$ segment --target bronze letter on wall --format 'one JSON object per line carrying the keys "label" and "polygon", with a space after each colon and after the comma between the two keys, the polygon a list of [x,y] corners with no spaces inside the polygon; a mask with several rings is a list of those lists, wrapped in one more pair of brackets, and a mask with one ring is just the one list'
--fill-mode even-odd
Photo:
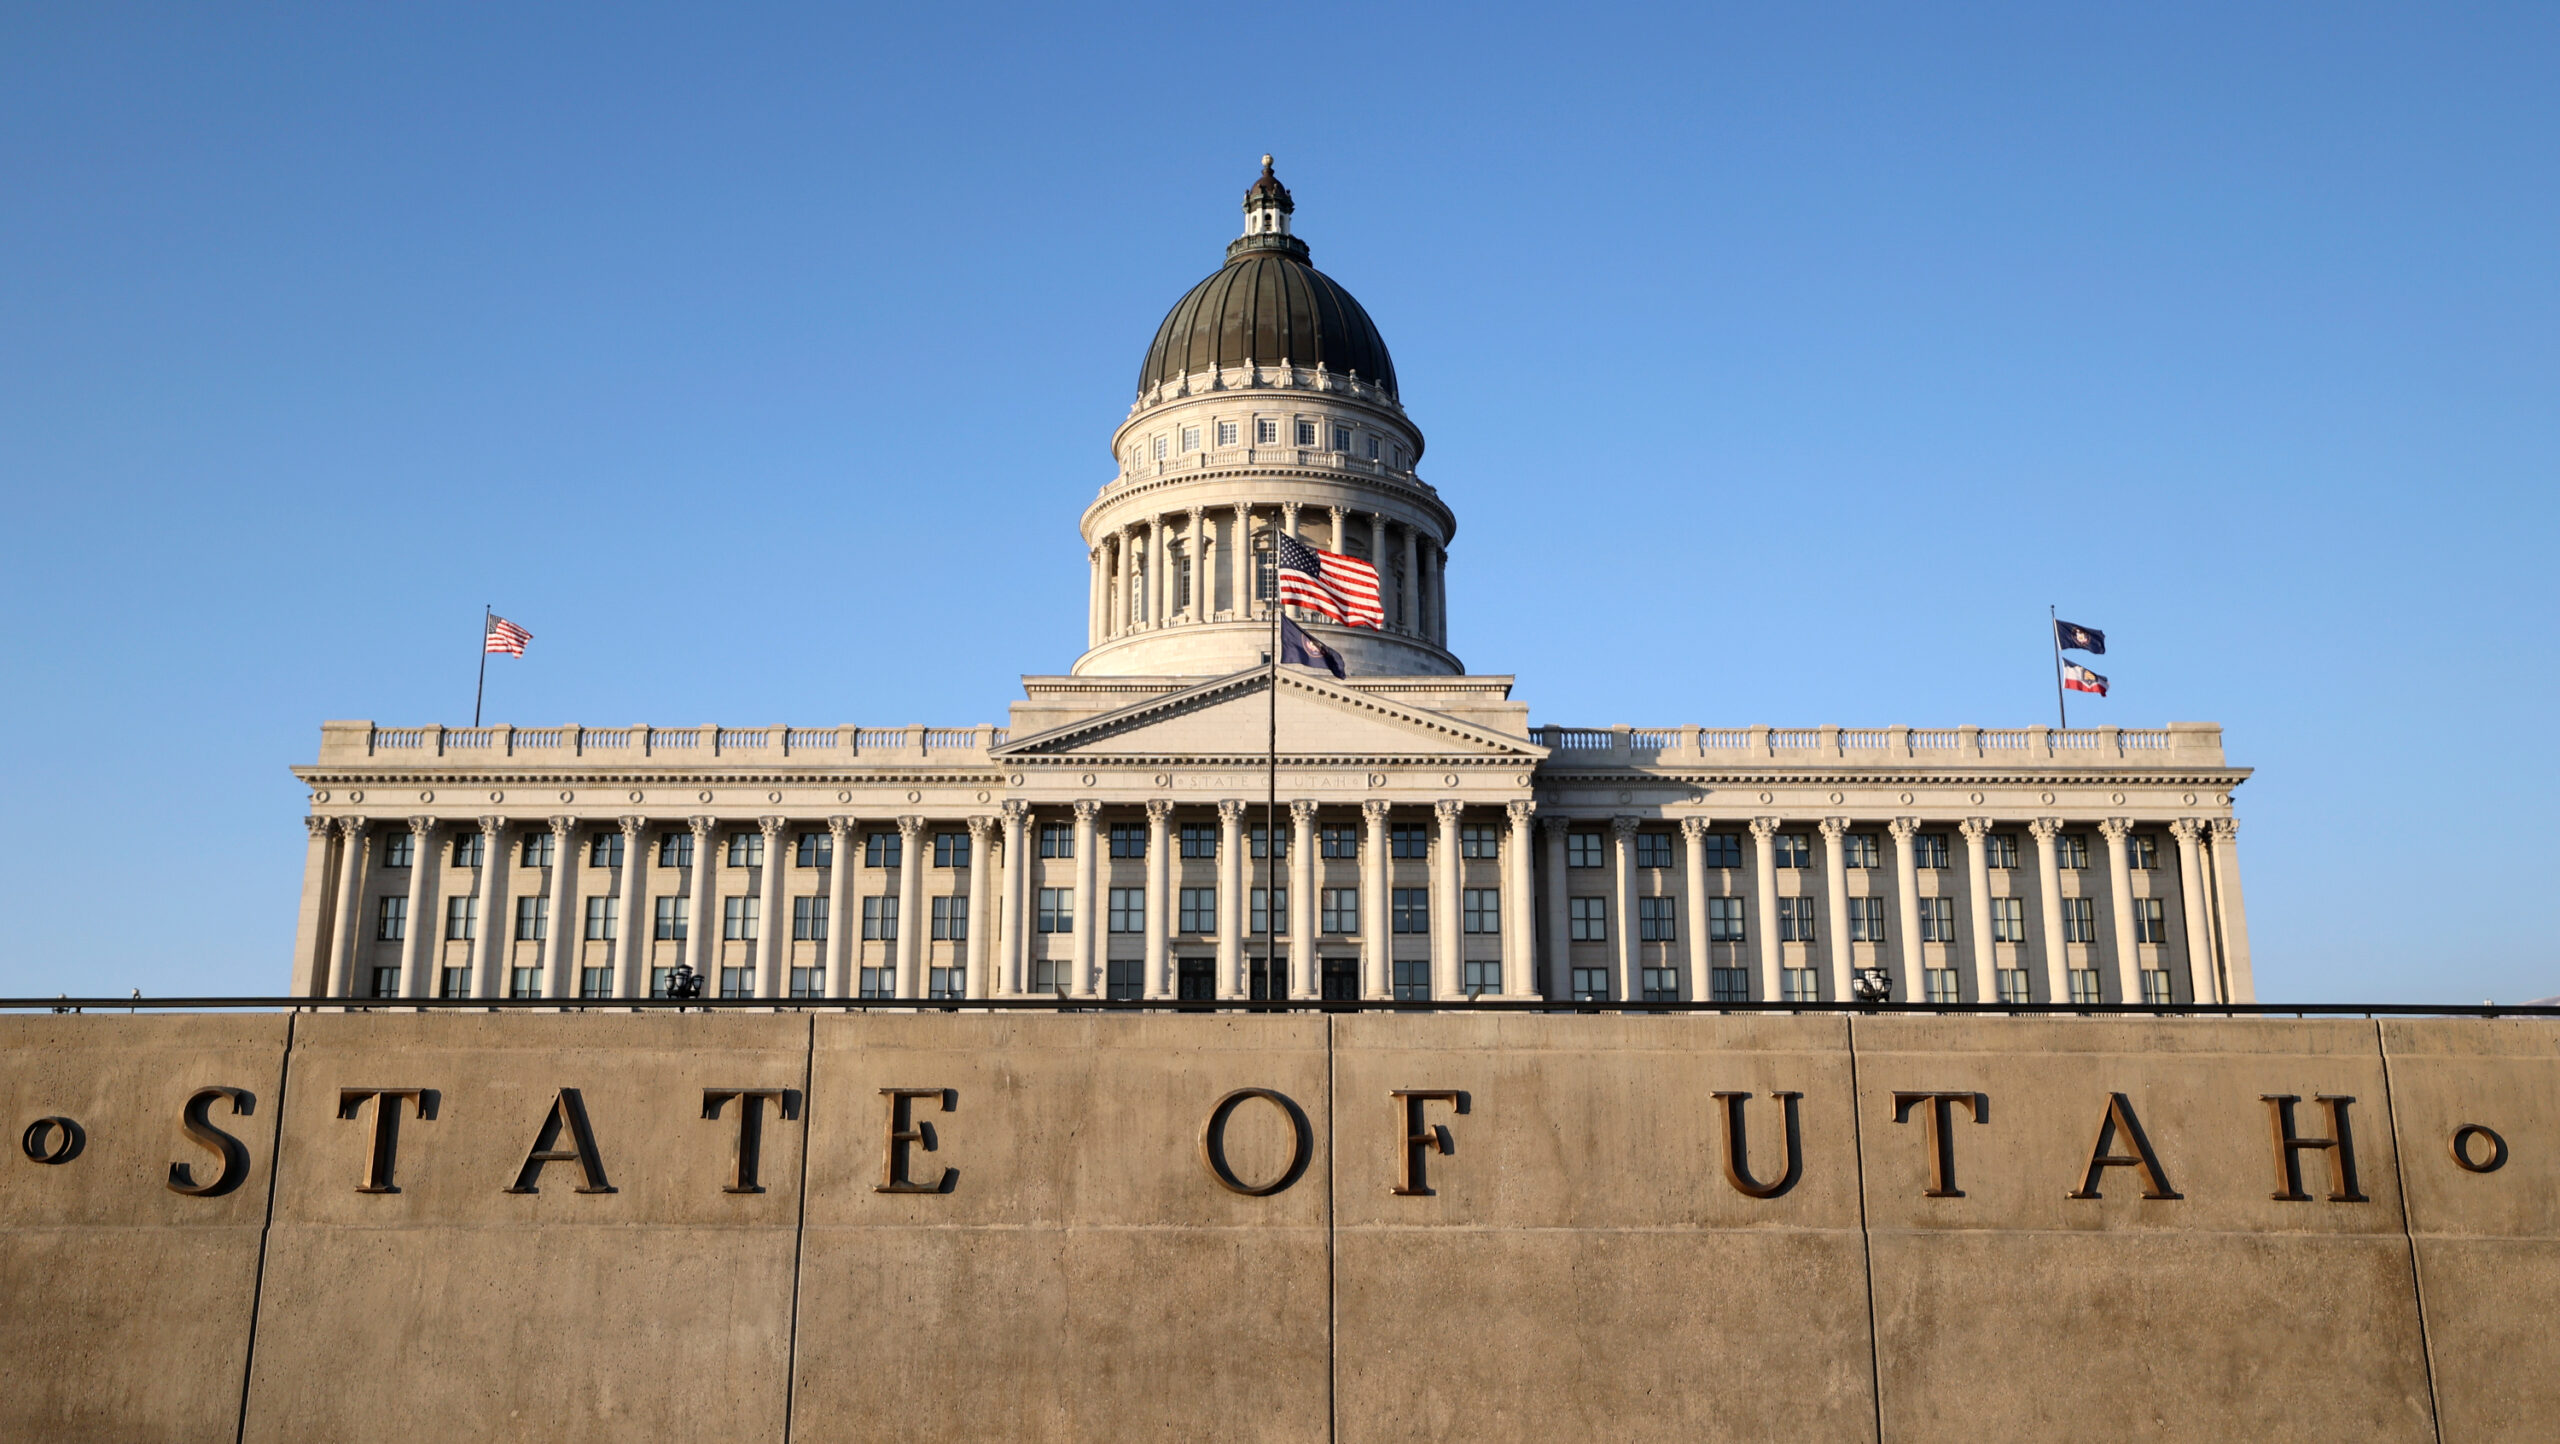
{"label": "bronze letter on wall", "polygon": [[1762,1184],[1750,1172],[1745,1125],[1745,1103],[1752,1095],[1746,1092],[1717,1092],[1712,1095],[1725,1103],[1725,1170],[1730,1184],[1739,1192],[1756,1199],[1770,1199],[1784,1194],[1799,1181],[1801,1173],[1800,1127],[1798,1103],[1802,1095],[1797,1092],[1781,1092],[1770,1095],[1782,1104],[1784,1159],[1783,1172],[1775,1183]]}
{"label": "bronze letter on wall", "polygon": [[[1228,1093],[1213,1107],[1203,1131],[1201,1145],[1203,1161],[1220,1184],[1231,1191],[1251,1197],[1270,1196],[1288,1188],[1302,1176],[1312,1157],[1312,1129],[1308,1118],[1294,1101],[1273,1089],[1247,1088]],[[1283,1110],[1292,1130],[1294,1143],[1292,1159],[1277,1177],[1265,1183],[1248,1185],[1235,1177],[1225,1153],[1224,1134],[1230,1116],[1243,1101],[1258,1098],[1268,1101]]]}
{"label": "bronze letter on wall", "polygon": [[1926,1101],[1930,1106],[1924,1117],[1924,1129],[1932,1157],[1930,1185],[1922,1192],[1924,1197],[1964,1197],[1963,1191],[1955,1185],[1954,1151],[1951,1124],[1951,1106],[1959,1102],[1966,1105],[1975,1125],[1987,1124],[1987,1095],[1977,1092],[1894,1092],[1894,1123],[1905,1123],[1912,1108]]}
{"label": "bronze letter on wall", "polygon": [[191,1196],[220,1196],[237,1187],[250,1167],[247,1151],[239,1140],[212,1125],[208,1114],[215,1099],[228,1099],[233,1115],[251,1115],[255,1098],[244,1089],[214,1086],[196,1090],[182,1108],[182,1123],[187,1134],[222,1160],[222,1171],[207,1184],[195,1184],[189,1163],[170,1163],[167,1184],[172,1191]]}
{"label": "bronze letter on wall", "polygon": [[[2452,1155],[2458,1166],[2468,1172],[2477,1173],[2494,1172],[2505,1163],[2508,1151],[2504,1138],[2494,1130],[2484,1125],[2467,1124],[2455,1129],[2450,1144]],[[2485,1140],[2488,1149],[2486,1158],[2474,1159],[2472,1144],[2475,1139]]]}
{"label": "bronze letter on wall", "polygon": [[1434,1150],[1447,1157],[1454,1154],[1454,1140],[1445,1125],[1425,1124],[1423,1111],[1426,1102],[1445,1102],[1460,1116],[1469,1113],[1468,1094],[1457,1090],[1390,1090],[1390,1097],[1400,1101],[1404,1136],[1400,1151],[1402,1168],[1399,1184],[1390,1190],[1394,1196],[1434,1196],[1427,1179],[1425,1154]]}
{"label": "bronze letter on wall", "polygon": [[[583,1181],[575,1191],[582,1194],[603,1194],[617,1191],[608,1183],[579,1090],[565,1087],[558,1094],[515,1181],[505,1192],[529,1194],[538,1192],[540,1171],[548,1162],[577,1162]],[[557,1147],[564,1124],[574,1145],[567,1149]]]}
{"label": "bronze letter on wall", "polygon": [[[2098,1199],[2103,1170],[2114,1165],[2138,1168],[2144,1181],[2144,1198],[2157,1200],[2183,1198],[2170,1185],[2126,1095],[2119,1092],[2112,1093],[2093,1148],[2093,1153],[2081,1187],[2066,1194],[2073,1199]],[[2114,1154],[2108,1150],[2120,1137],[2134,1148],[2133,1154]]]}
{"label": "bronze letter on wall", "polygon": [[728,1100],[741,1099],[740,1121],[735,1150],[733,1180],[723,1191],[735,1194],[763,1193],[759,1178],[763,1111],[765,1102],[773,1101],[782,1120],[793,1120],[799,1117],[799,1093],[793,1089],[704,1089],[702,1118],[716,1120]]}
{"label": "bronze letter on wall", "polygon": [[2369,1199],[2359,1191],[2347,1111],[2353,1097],[2337,1095],[2316,1095],[2316,1101],[2327,1105],[2332,1135],[2320,1139],[2297,1136],[2293,1111],[2299,1095],[2261,1095],[2270,1108],[2271,1132],[2276,1154],[2279,1188],[2271,1197],[2277,1201],[2311,1201],[2301,1185],[2299,1152],[2306,1149],[2327,1151],[2333,1184],[2328,1197],[2331,1202],[2365,1202]]}
{"label": "bronze letter on wall", "polygon": [[956,1092],[941,1088],[883,1088],[878,1091],[887,1101],[888,1116],[882,1180],[874,1192],[896,1194],[948,1193],[956,1186],[956,1169],[947,1167],[933,1182],[920,1182],[909,1177],[911,1146],[920,1144],[926,1151],[936,1151],[938,1143],[932,1123],[910,1118],[913,1100],[935,1098],[944,1112],[956,1111]]}
{"label": "bronze letter on wall", "polygon": [[337,1114],[340,1119],[355,1119],[367,1099],[376,1100],[368,1163],[363,1180],[355,1190],[361,1193],[384,1194],[400,1192],[394,1183],[401,1100],[408,1100],[416,1104],[416,1115],[422,1122],[435,1120],[439,1095],[432,1089],[369,1089],[341,1088]]}
{"label": "bronze letter on wall", "polygon": [[[50,1116],[35,1119],[22,1134],[21,1145],[23,1154],[33,1162],[50,1165],[63,1164],[76,1158],[85,1147],[85,1132],[77,1122],[67,1117]],[[60,1136],[58,1143],[54,1136],[58,1130]]]}

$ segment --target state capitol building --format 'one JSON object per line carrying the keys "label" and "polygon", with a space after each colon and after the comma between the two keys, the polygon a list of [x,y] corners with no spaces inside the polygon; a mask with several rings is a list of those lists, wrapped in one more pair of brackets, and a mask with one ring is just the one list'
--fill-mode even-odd
{"label": "state capitol building", "polygon": [[[1223,265],[1172,306],[1145,352],[1134,403],[1113,437],[1118,469],[1082,512],[1089,647],[1063,675],[1029,675],[1004,727],[444,727],[325,722],[317,761],[294,769],[310,788],[309,845],[291,979],[296,996],[628,998],[660,992],[681,960],[727,997],[1303,999],[1508,997],[1595,1002],[1847,1000],[1859,969],[1885,969],[1895,999],[1925,1003],[2254,1001],[2230,792],[2250,774],[2225,763],[2219,728],[1535,726],[1509,675],[1472,674],[1448,648],[1445,578],[1457,515],[1419,470],[1425,439],[1402,407],[1389,349],[1358,301],[1310,262],[1267,156]],[[1290,614],[1344,659],[1348,675],[1270,664],[1275,538],[1283,533],[1375,565],[1386,618],[1377,630]]]}

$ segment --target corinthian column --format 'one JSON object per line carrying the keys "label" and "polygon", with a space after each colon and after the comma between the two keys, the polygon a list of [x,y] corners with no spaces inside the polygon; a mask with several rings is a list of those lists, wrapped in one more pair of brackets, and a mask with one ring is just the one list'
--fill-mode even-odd
{"label": "corinthian column", "polygon": [[1687,976],[1683,999],[1692,1001],[1711,998],[1711,963],[1707,919],[1707,883],[1703,843],[1709,827],[1709,819],[1692,816],[1681,819],[1684,896],[1681,924],[1686,930]]}
{"label": "corinthian column", "polygon": [[1187,620],[1193,623],[1209,621],[1214,614],[1214,593],[1216,576],[1211,535],[1203,508],[1195,507],[1188,512],[1188,535],[1192,558],[1192,585]]}
{"label": "corinthian column", "polygon": [[[1169,976],[1169,936],[1174,920],[1169,903],[1171,862],[1168,847],[1170,799],[1150,799],[1146,805],[1148,830],[1145,872],[1142,996],[1154,998],[1172,997],[1178,990]],[[1104,988],[1108,991],[1107,933],[1105,937]]]}
{"label": "corinthian column", "polygon": [[1420,636],[1423,631],[1419,607],[1419,560],[1417,550],[1417,530],[1408,523],[1402,529],[1402,574],[1399,580],[1399,626],[1407,635]]}
{"label": "corinthian column", "polygon": [[2067,947],[2062,936],[2058,843],[2061,820],[2051,817],[2034,819],[2029,828],[2036,843],[2040,910],[2040,939],[2043,950],[2049,1002],[2069,1002]]}
{"label": "corinthian column", "polygon": [[2210,824],[2211,851],[2220,911],[2225,1001],[2241,1003],[2255,1002],[2253,979],[2236,847],[2236,818],[2215,818]]}
{"label": "corinthian column", "polygon": [[1361,911],[1367,942],[1367,996],[1374,998],[1392,997],[1392,939],[1389,894],[1390,876],[1388,830],[1389,803],[1372,799],[1361,804],[1365,825],[1362,846],[1363,893]]}
{"label": "corinthian column", "polygon": [[1003,837],[1003,897],[997,936],[993,941],[994,977],[991,981],[991,996],[1018,996],[1027,988],[1025,940],[1030,932],[1027,915],[1029,860],[1032,847],[1028,804],[1019,799],[1007,799],[1001,806]]}
{"label": "corinthian column", "polygon": [[1572,1001],[1570,935],[1568,914],[1567,839],[1569,819],[1552,815],[1543,821],[1546,843],[1546,897],[1547,901],[1546,956],[1549,998],[1555,1001]]}
{"label": "corinthian column", "polygon": [[1321,997],[1316,931],[1316,889],[1314,829],[1317,803],[1304,799],[1291,801],[1290,865],[1287,910],[1292,970],[1298,981],[1297,991],[1301,997]]}
{"label": "corinthian column", "polygon": [[1435,844],[1431,930],[1435,998],[1464,998],[1464,937],[1462,931],[1461,803],[1454,799],[1440,799],[1434,806],[1437,829]]}
{"label": "corinthian column", "polygon": [[1635,920],[1635,900],[1633,842],[1638,830],[1638,818],[1622,815],[1611,818],[1611,886],[1610,910],[1614,915],[1614,995],[1619,1002],[1642,1001],[1640,947]]}
{"label": "corinthian column", "polygon": [[851,948],[859,933],[853,882],[857,863],[854,818],[838,815],[827,818],[830,840],[828,888],[828,914],[825,939],[821,946],[821,995],[849,996],[857,991],[857,980],[851,972]]}
{"label": "corinthian column", "polygon": [[693,843],[691,883],[686,950],[695,973],[702,978],[706,995],[718,996],[720,981],[720,920],[715,915],[714,863],[714,818],[697,816],[687,819]]}
{"label": "corinthian column", "polygon": [[2142,1003],[2139,955],[2132,911],[2128,847],[2129,819],[2108,817],[2099,826],[2106,843],[2109,865],[2111,922],[2120,1002]]}
{"label": "corinthian column", "polygon": [[338,819],[340,838],[337,927],[334,934],[329,995],[343,998],[356,996],[356,970],[362,933],[366,846],[370,820],[358,816]]}
{"label": "corinthian column", "polygon": [[562,1000],[576,996],[576,965],[578,928],[575,879],[579,861],[574,818],[557,814],[549,819],[552,856],[547,926],[545,996]]}
{"label": "corinthian column", "polygon": [[1241,800],[1228,799],[1218,802],[1220,822],[1217,904],[1219,993],[1226,998],[1249,998],[1250,987],[1243,970],[1243,929],[1249,902],[1244,890],[1242,819],[1245,805]]}
{"label": "corinthian column", "polygon": [[1754,908],[1757,915],[1747,920],[1746,929],[1757,936],[1761,997],[1765,1001],[1780,1001],[1783,995],[1781,975],[1783,953],[1777,920],[1777,895],[1773,847],[1779,819],[1761,816],[1752,820],[1749,827],[1753,838]]}
{"label": "corinthian column", "polygon": [[408,820],[412,836],[412,857],[406,936],[400,982],[402,996],[415,999],[434,995],[427,976],[440,967],[440,938],[442,919],[436,915],[437,881],[441,860],[437,819],[420,816]]}
{"label": "corinthian column", "polygon": [[305,818],[307,832],[306,863],[292,959],[291,996],[306,998],[322,996],[327,992],[331,945],[330,889],[333,881],[332,852],[337,830],[331,818],[314,815]]}
{"label": "corinthian column", "polygon": [[1505,808],[1510,825],[1504,856],[1505,921],[1503,989],[1505,996],[1520,998],[1538,997],[1535,958],[1533,824],[1536,802],[1526,799],[1510,801]]}
{"label": "corinthian column", "polygon": [[1996,950],[1992,935],[1987,841],[1991,828],[1988,818],[1966,818],[1959,827],[1965,842],[1969,911],[1967,931],[1975,979],[1975,1002],[1988,1003],[1999,1001]]}
{"label": "corinthian column", "polygon": [[625,815],[618,819],[623,844],[619,901],[614,921],[616,937],[612,950],[617,973],[615,997],[640,998],[650,993],[647,963],[651,942],[652,920],[646,916],[645,876],[649,865],[647,823],[643,816]]}
{"label": "corinthian column", "polygon": [[2210,1003],[2223,1001],[2215,982],[2200,841],[2205,827],[2199,818],[2177,818],[2171,824],[2178,851],[2183,944],[2190,977],[2191,1002]]}
{"label": "corinthian column", "polygon": [[1073,805],[1076,890],[1074,929],[1070,941],[1071,970],[1070,991],[1077,997],[1090,998],[1097,994],[1096,971],[1104,950],[1098,945],[1104,923],[1097,894],[1096,819],[1100,804],[1092,799],[1079,799]]}
{"label": "corinthian column", "polygon": [[897,997],[916,998],[924,996],[927,980],[922,974],[930,923],[924,914],[923,881],[928,860],[923,854],[925,820],[921,816],[907,815],[896,818],[901,840],[901,863],[899,880],[900,914],[895,952]]}
{"label": "corinthian column", "polygon": [[782,998],[788,993],[785,959],[789,951],[789,922],[784,915],[784,866],[783,839],[784,819],[778,816],[764,816],[757,819],[763,842],[764,863],[762,869],[755,952],[758,975],[757,995],[766,998]]}
{"label": "corinthian column", "polygon": [[990,977],[992,952],[989,934],[996,930],[996,916],[987,881],[989,872],[988,852],[994,836],[994,818],[975,814],[966,821],[970,843],[970,861],[968,869],[968,893],[963,905],[966,935],[962,951],[965,958],[965,994],[972,998],[986,998],[993,994]]}
{"label": "corinthian column", "polygon": [[1919,1002],[1924,996],[1925,956],[1919,933],[1916,843],[1918,819],[1899,816],[1888,825],[1895,849],[1898,955],[1902,977],[1897,996],[1904,1002]]}
{"label": "corinthian column", "polygon": [[504,818],[486,815],[479,819],[482,842],[482,861],[477,882],[475,936],[472,951],[473,997],[492,999],[506,996],[503,976],[511,955],[508,921],[504,916],[507,900],[507,871],[510,860]]}

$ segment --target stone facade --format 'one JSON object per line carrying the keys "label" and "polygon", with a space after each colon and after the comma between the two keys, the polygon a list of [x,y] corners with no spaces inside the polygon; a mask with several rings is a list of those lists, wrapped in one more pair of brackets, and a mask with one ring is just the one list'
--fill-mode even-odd
{"label": "stone facade", "polygon": [[[1424,448],[1373,328],[1288,231],[1292,201],[1265,165],[1228,263],[1169,316],[1114,445],[1119,468],[1083,514],[1090,646],[1065,675],[1028,676],[1006,727],[391,727],[332,721],[311,766],[310,850],[291,983],[296,996],[638,997],[682,960],[728,996],[1527,997],[1618,1000],[1842,1000],[1860,969],[1882,969],[1905,1001],[2254,1001],[2230,793],[2249,773],[2225,763],[2219,729],[1534,727],[1510,677],[1470,674],[1449,650],[1445,577],[1456,514],[1415,470]],[[1266,663],[1275,625],[1267,555],[1281,532],[1376,565],[1385,625],[1352,629],[1290,611],[1347,660],[1349,679]],[[1328,366],[1355,355],[1377,374]]]}

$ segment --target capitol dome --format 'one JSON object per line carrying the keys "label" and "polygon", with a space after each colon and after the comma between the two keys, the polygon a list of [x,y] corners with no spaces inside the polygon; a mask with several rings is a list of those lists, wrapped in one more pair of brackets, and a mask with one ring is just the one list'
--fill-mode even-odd
{"label": "capitol dome", "polygon": [[1381,335],[1361,305],[1337,283],[1308,264],[1309,248],[1287,228],[1294,204],[1264,156],[1264,171],[1244,199],[1250,230],[1229,245],[1227,265],[1192,287],[1168,312],[1149,347],[1138,382],[1138,394],[1181,376],[1252,364],[1351,374],[1396,395],[1394,365]]}

